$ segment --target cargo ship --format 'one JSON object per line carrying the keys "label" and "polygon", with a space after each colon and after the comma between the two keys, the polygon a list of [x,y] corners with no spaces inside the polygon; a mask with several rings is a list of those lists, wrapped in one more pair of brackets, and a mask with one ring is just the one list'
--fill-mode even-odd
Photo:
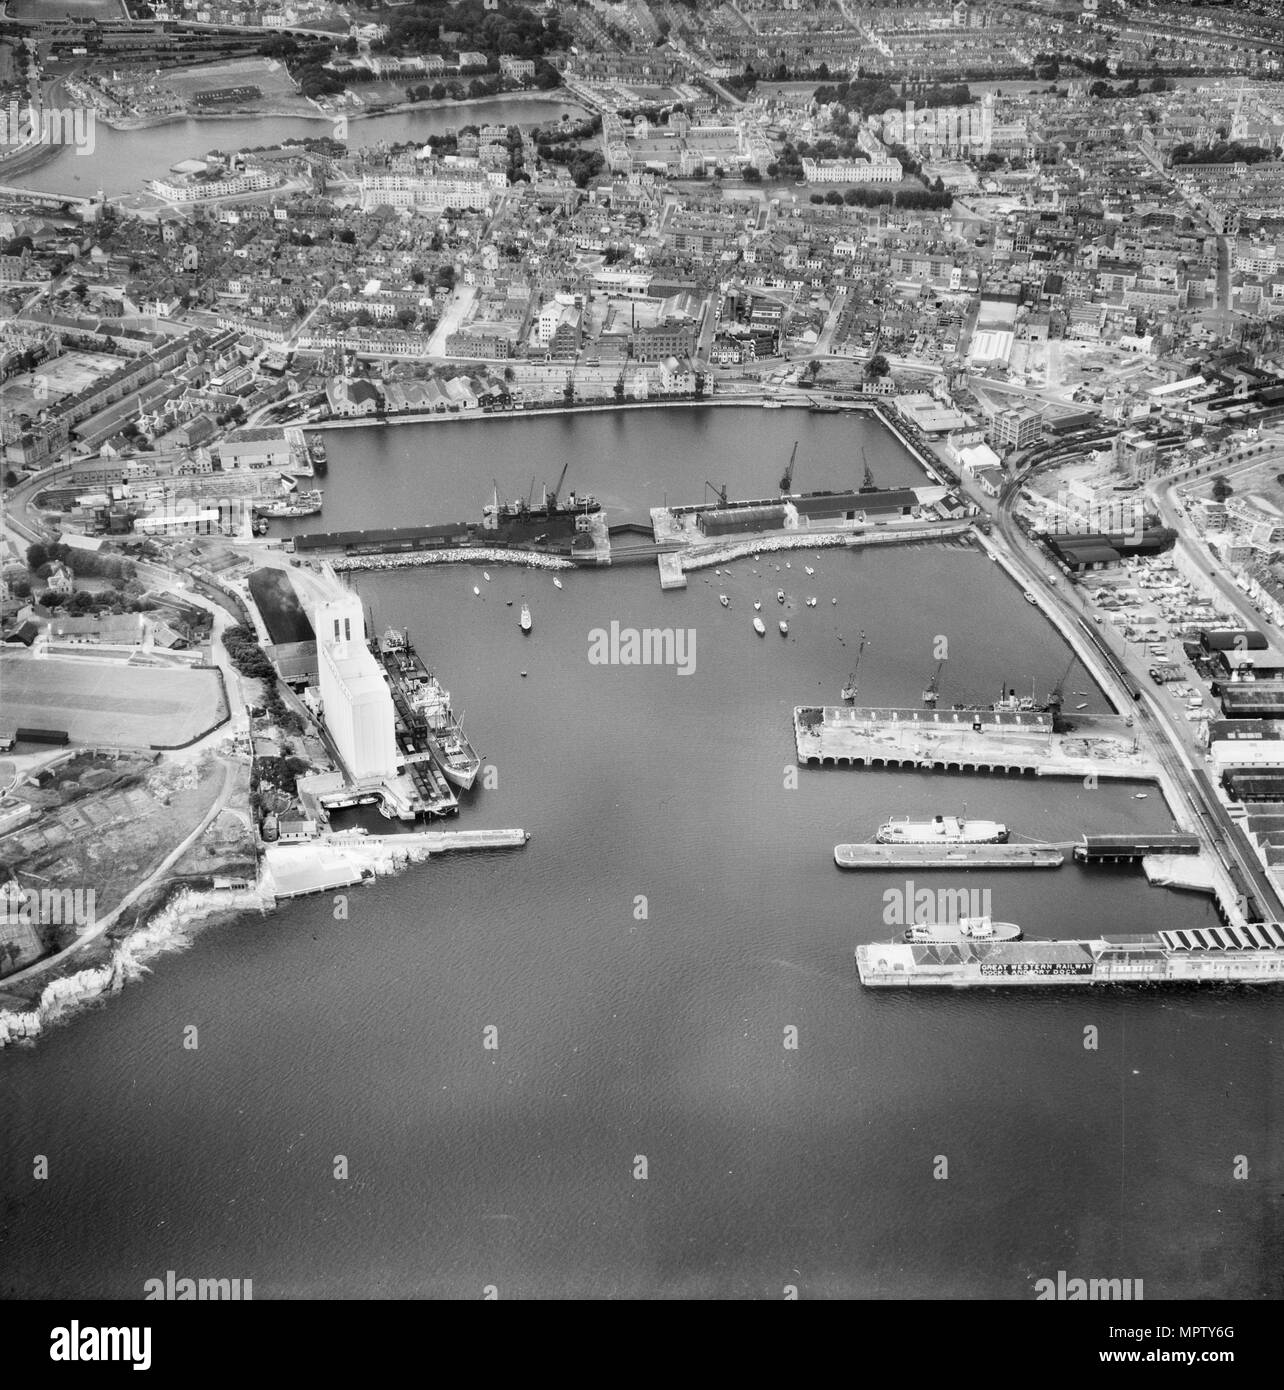
{"label": "cargo ship", "polygon": [[991,820],[969,820],[952,816],[937,815],[930,821],[910,821],[908,817],[892,818],[879,827],[875,838],[878,843],[928,844],[937,843],[1000,843],[1008,840],[1009,832],[1005,825]]}
{"label": "cargo ship", "polygon": [[542,528],[553,527],[562,533],[582,528],[581,520],[601,511],[601,506],[592,495],[572,492],[561,501],[561,490],[569,465],[569,458],[564,465],[556,487],[552,491],[544,484],[539,505],[534,507],[528,499],[517,499],[511,502],[501,502],[498,495],[498,486],[496,482],[491,502],[483,507],[482,531],[531,538]]}
{"label": "cargo ship", "polygon": [[314,475],[321,478],[326,475],[328,464],[323,434],[319,432],[310,432],[305,436]]}
{"label": "cargo ship", "polygon": [[379,645],[379,656],[392,681],[397,702],[408,725],[420,736],[445,779],[462,790],[471,790],[481,765],[480,757],[472,747],[451,707],[449,693],[425,666],[411,645],[405,632],[389,628]]}
{"label": "cargo ship", "polygon": [[1057,940],[970,940],[887,941],[862,944],[854,949],[858,978],[865,987],[952,987],[1188,983],[1284,983],[1284,927],[1269,923],[1136,934],[1106,933],[1092,938]]}

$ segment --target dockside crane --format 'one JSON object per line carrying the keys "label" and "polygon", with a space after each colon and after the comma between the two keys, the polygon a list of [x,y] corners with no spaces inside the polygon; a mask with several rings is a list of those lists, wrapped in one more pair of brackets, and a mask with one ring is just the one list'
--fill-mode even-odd
{"label": "dockside crane", "polygon": [[1047,701],[1047,709],[1055,715],[1059,713],[1064,701],[1064,687],[1069,675],[1077,660],[1077,656],[1072,653],[1068,662],[1057,683],[1049,694]]}
{"label": "dockside crane", "polygon": [[569,456],[564,464],[555,489],[551,493],[547,493],[545,499],[547,508],[550,513],[556,509],[558,498],[561,493],[562,486],[569,467]]}
{"label": "dockside crane", "polygon": [[854,665],[842,692],[842,698],[848,702],[854,702],[858,692],[857,677],[860,660],[866,645],[866,636],[862,630],[859,639],[859,645]]}
{"label": "dockside crane", "polygon": [[727,507],[728,495],[727,485],[724,483],[719,487],[706,480],[705,487],[707,491],[712,491],[720,506]]}
{"label": "dockside crane", "polygon": [[937,662],[936,668],[927,685],[922,692],[922,698],[925,705],[934,706],[937,702],[939,695],[939,686],[941,673],[945,662],[943,658]]}
{"label": "dockside crane", "polygon": [[791,491],[798,447],[798,442],[795,440],[787,467],[780,481],[780,491],[783,496]]}
{"label": "dockside crane", "polygon": [[866,456],[865,447],[861,445],[861,457],[863,469],[863,479],[860,491],[870,491],[877,490],[877,486]]}

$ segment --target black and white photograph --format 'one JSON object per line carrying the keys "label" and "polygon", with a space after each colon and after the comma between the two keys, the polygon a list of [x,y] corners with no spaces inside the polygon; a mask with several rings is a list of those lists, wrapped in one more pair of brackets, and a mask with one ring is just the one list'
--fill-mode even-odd
{"label": "black and white photograph", "polygon": [[[885,1341],[954,1365],[917,1324],[930,1303],[964,1336],[978,1303],[1093,1305],[1014,1316],[1014,1335],[1066,1343],[1067,1365],[1234,1363],[1253,1317],[1284,1290],[1284,6],[1251,0],[0,0],[0,1299],[25,1305],[18,1355],[172,1374],[213,1366],[267,1303],[314,1348],[336,1301],[373,1320],[404,1302],[859,1302],[889,1320]],[[174,1302],[238,1304],[178,1317]]]}

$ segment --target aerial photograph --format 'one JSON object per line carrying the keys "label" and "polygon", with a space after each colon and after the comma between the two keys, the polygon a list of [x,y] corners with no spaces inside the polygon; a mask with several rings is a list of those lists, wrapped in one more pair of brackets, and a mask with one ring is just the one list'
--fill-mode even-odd
{"label": "aerial photograph", "polygon": [[[1284,4],[1271,0],[0,0],[0,1299],[72,1306],[129,1302],[800,1301],[1108,1303],[1116,1324],[1083,1351],[1098,1360],[1233,1361],[1233,1316],[1284,1296]],[[35,1326],[41,1358],[154,1364],[150,1329],[96,1325]],[[1192,1305],[1169,1329],[1130,1325],[1161,1301]]]}

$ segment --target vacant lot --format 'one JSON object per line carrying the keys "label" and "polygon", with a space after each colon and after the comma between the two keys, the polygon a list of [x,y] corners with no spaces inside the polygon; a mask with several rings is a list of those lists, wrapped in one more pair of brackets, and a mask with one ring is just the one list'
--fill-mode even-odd
{"label": "vacant lot", "polygon": [[73,743],[121,746],[177,745],[188,741],[216,724],[227,713],[216,671],[132,667],[77,658],[35,658],[25,655],[0,656],[0,687],[3,691],[6,725],[66,729]]}
{"label": "vacant lot", "polygon": [[43,362],[33,373],[22,373],[10,378],[5,384],[6,407],[16,412],[35,415],[39,410],[55,403],[67,395],[79,392],[120,367],[122,359],[106,354],[87,352],[68,352],[51,361]]}

